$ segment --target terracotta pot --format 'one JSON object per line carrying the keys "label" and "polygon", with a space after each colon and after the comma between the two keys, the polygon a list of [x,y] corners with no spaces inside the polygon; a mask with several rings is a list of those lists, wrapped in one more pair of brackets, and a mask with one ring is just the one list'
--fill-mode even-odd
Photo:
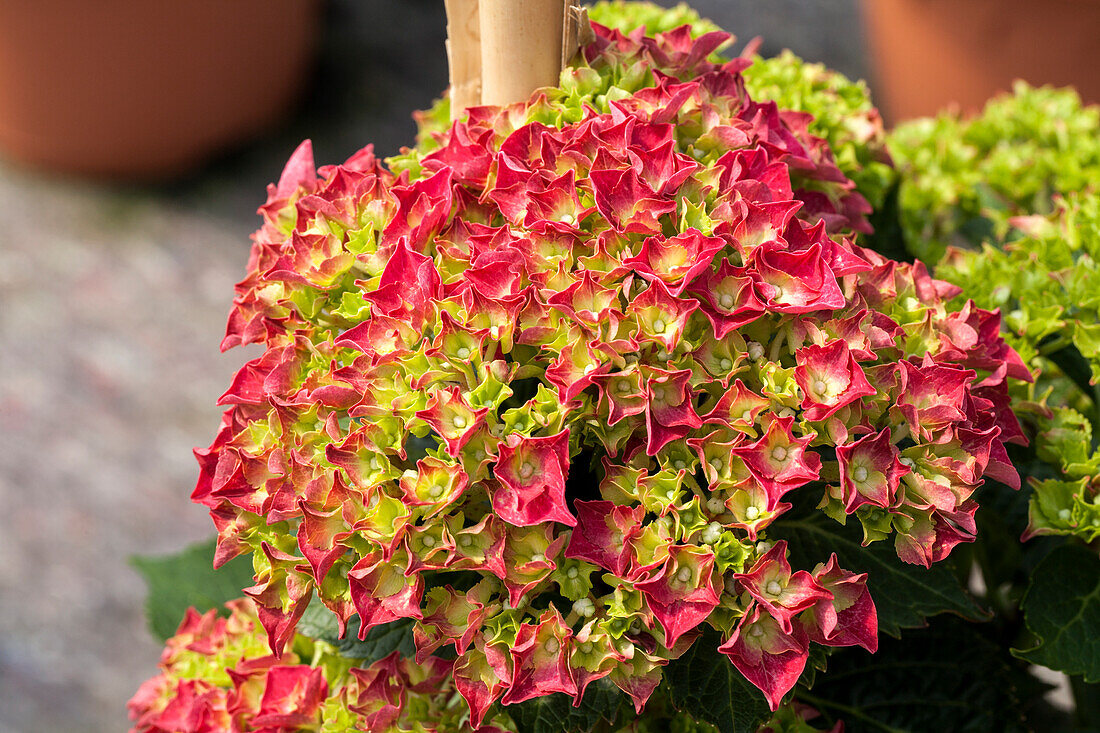
{"label": "terracotta pot", "polygon": [[214,153],[251,136],[285,112],[308,73],[320,21],[321,0],[1,0],[0,5],[0,148],[13,159],[49,169],[120,178],[167,178],[197,166]]}
{"label": "terracotta pot", "polygon": [[1036,85],[1076,86],[1086,102],[1100,102],[1100,0],[863,0],[864,17],[872,56],[876,100],[891,121],[932,114],[950,104],[957,104],[965,112],[977,111],[992,94],[1009,89],[1017,77]]}

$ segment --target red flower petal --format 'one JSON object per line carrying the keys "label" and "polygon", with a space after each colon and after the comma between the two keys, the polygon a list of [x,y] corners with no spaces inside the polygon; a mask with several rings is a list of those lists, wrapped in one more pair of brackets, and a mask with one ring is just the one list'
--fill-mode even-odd
{"label": "red flower petal", "polygon": [[549,522],[558,522],[574,527],[578,521],[569,511],[565,498],[565,486],[569,468],[569,429],[552,436],[526,437],[515,434],[510,435],[502,446],[494,471],[499,484],[492,494],[493,507],[499,517],[516,526],[523,527]]}

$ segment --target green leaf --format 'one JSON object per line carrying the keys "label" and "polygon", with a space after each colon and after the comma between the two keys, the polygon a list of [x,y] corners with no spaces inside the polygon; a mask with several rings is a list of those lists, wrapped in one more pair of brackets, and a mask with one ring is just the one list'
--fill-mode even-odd
{"label": "green leaf", "polygon": [[626,697],[606,677],[593,682],[589,685],[579,707],[574,707],[572,697],[559,693],[533,698],[518,704],[506,706],[502,709],[510,715],[516,724],[518,733],[561,733],[565,731],[580,733],[591,730],[602,722],[615,723]]}
{"label": "green leaf", "polygon": [[796,698],[809,703],[833,719],[843,719],[847,733],[890,731],[912,733],[984,733],[988,731],[1028,731],[1025,715],[1030,704],[1040,696],[1045,687],[1026,672],[1026,667],[1010,657],[1001,646],[985,636],[986,627],[969,624],[955,618],[940,618],[928,628],[907,632],[902,640],[886,639],[874,657],[855,649],[842,649],[831,657],[828,674],[820,676],[811,693],[796,691]]}
{"label": "green leaf", "polygon": [[669,664],[664,673],[674,706],[694,718],[715,725],[721,733],[752,733],[772,715],[763,694],[745,678],[726,657],[716,650],[722,641],[716,632],[707,630],[683,656]]}
{"label": "green leaf", "polygon": [[1014,650],[1014,654],[1030,662],[1072,675],[1083,675],[1087,682],[1100,682],[1100,559],[1094,551],[1080,545],[1065,545],[1052,551],[1036,568],[1021,604],[1027,627],[1037,638],[1037,646],[1026,650]]}
{"label": "green leaf", "polygon": [[335,647],[342,656],[363,661],[365,666],[383,658],[396,650],[404,657],[412,657],[415,653],[412,632],[414,621],[410,619],[403,619],[371,628],[362,641],[357,638],[360,625],[359,616],[354,616],[349,620],[344,636],[340,637],[337,617],[315,598],[299,621],[297,632],[305,636],[323,641]]}
{"label": "green leaf", "polygon": [[849,571],[868,574],[868,587],[877,608],[879,631],[897,637],[902,629],[924,626],[926,618],[941,613],[950,612],[971,620],[982,620],[986,615],[942,562],[929,569],[904,563],[897,556],[891,544],[884,542],[874,543],[866,547],[861,546],[861,535],[854,522],[845,528],[821,515],[812,515],[804,519],[779,521],[773,527],[776,535],[788,539],[792,565],[796,568],[810,570],[818,563],[827,561],[832,552],[836,552],[840,566]]}
{"label": "green leaf", "polygon": [[868,247],[891,259],[902,261],[912,261],[912,256],[905,246],[904,233],[899,219],[898,204],[898,186],[895,182],[885,193],[883,204],[871,213],[869,220],[874,232],[862,236],[859,245]]}
{"label": "green leaf", "polygon": [[253,585],[252,565],[247,557],[237,557],[216,570],[212,567],[216,541],[212,540],[192,545],[178,554],[166,556],[132,556],[129,563],[145,578],[148,589],[146,604],[146,616],[151,633],[162,642],[174,635],[188,608],[193,606],[200,612],[221,607],[225,602],[242,597],[244,588]]}
{"label": "green leaf", "polygon": [[1095,406],[1098,401],[1098,387],[1090,383],[1093,374],[1091,366],[1075,345],[1069,345],[1050,354],[1048,356],[1079,389],[1092,400]]}

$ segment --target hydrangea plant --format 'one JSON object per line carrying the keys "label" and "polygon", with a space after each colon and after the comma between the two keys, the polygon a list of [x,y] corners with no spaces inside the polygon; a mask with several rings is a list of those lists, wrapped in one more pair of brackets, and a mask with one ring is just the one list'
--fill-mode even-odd
{"label": "hydrangea plant", "polygon": [[[846,646],[902,654],[901,642],[881,641],[946,610],[976,621],[983,613],[957,581],[952,561],[978,538],[978,489],[985,483],[1020,488],[1007,446],[1028,444],[1010,396],[1033,388],[1029,367],[1002,334],[1001,314],[917,263],[895,262],[869,248],[869,216],[893,179],[879,118],[859,85],[787,54],[769,62],[722,55],[732,39],[684,10],[616,3],[593,8],[596,36],[551,87],[512,107],[477,107],[452,125],[446,99],[421,115],[418,145],[382,162],[367,147],[342,164],[315,169],[308,141],[295,152],[264,205],[245,279],[238,286],[223,348],[260,343],[265,352],[242,368],[221,401],[228,409],[213,445],[197,452],[202,472],[192,498],[209,508],[219,534],[214,564],[250,556],[255,575],[227,621],[191,612],[166,650],[161,672],[130,703],[140,731],[168,729],[186,714],[213,729],[566,730],[794,731],[878,721],[855,705],[814,692],[829,686],[832,651]],[[975,694],[973,677],[944,675],[924,700],[1012,711],[1031,691],[980,637],[961,633],[932,651],[970,654],[995,698]],[[894,701],[883,706],[914,725],[924,719]],[[868,660],[840,653],[838,673]]]}
{"label": "hydrangea plant", "polygon": [[[471,730],[464,722],[467,712],[461,700],[455,696],[450,661],[433,656],[421,664],[395,650],[381,659],[349,658],[324,641],[297,634],[280,657],[272,654],[252,601],[243,599],[227,603],[228,617],[219,617],[215,608],[202,614],[189,610],[176,633],[168,640],[160,662],[161,673],[145,682],[128,704],[136,730],[145,733],[180,731],[314,730],[326,733],[351,730],[376,731],[424,730],[424,722],[439,731]],[[479,729],[484,733],[499,733],[506,729],[488,723]]]}
{"label": "hydrangea plant", "polygon": [[1010,216],[1052,213],[1054,194],[1065,194],[1094,187],[1100,178],[1100,109],[1084,106],[1073,89],[1036,88],[1019,81],[1012,92],[992,99],[980,115],[966,120],[954,112],[902,124],[890,134],[890,147],[900,170],[899,213],[905,244],[913,254],[934,265],[951,244],[977,246],[989,235],[1005,236]]}
{"label": "hydrangea plant", "polygon": [[1091,543],[1100,533],[1100,458],[1091,428],[1100,417],[1100,269],[1100,201],[1095,188],[1100,181],[1100,109],[1083,106],[1075,91],[1030,87],[1020,82],[1011,94],[992,100],[981,115],[966,121],[952,115],[909,123],[893,133],[890,141],[901,166],[898,215],[908,248],[925,259],[941,258],[937,275],[967,287],[967,294],[983,307],[1000,309],[1004,314],[1006,337],[1040,378],[1032,388],[1017,387],[1017,412],[1035,427],[1037,459],[1049,468],[1034,472],[1028,536],[1048,534],[1076,535]]}
{"label": "hydrangea plant", "polygon": [[[1018,351],[1037,380],[1032,384],[1011,386],[1014,408],[1033,446],[1012,451],[1012,458],[1027,480],[1029,490],[1018,499],[994,493],[999,512],[979,518],[981,540],[975,554],[989,586],[1001,588],[995,603],[1007,629],[1016,629],[1017,656],[1071,675],[1079,725],[1097,724],[1087,711],[1100,679],[1100,658],[1087,640],[1098,634],[1100,565],[1095,548],[1100,531],[1100,456],[1093,426],[1100,418],[1100,340],[1096,325],[1100,281],[1097,270],[1100,236],[1100,109],[1084,105],[1072,89],[1033,88],[1019,81],[1011,92],[991,100],[981,114],[966,120],[953,113],[903,124],[889,136],[890,149],[898,165],[898,186],[880,221],[901,238],[907,250],[935,267],[936,276],[965,287],[968,297],[984,308],[1001,310],[1006,340]],[[1015,542],[1021,530],[1025,545]]]}

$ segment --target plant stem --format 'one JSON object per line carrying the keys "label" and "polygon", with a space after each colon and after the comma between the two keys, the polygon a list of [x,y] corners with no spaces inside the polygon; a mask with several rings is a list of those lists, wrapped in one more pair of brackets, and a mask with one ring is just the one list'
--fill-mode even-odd
{"label": "plant stem", "polygon": [[1069,681],[1075,704],[1075,710],[1076,721],[1081,727],[1090,729],[1100,725],[1100,684],[1087,684],[1081,676],[1070,676]]}
{"label": "plant stem", "polygon": [[848,717],[860,720],[870,727],[889,733],[904,733],[906,732],[892,727],[870,717],[857,708],[823,699],[806,692],[798,691],[796,697],[819,708],[826,707],[842,712]]}
{"label": "plant stem", "polygon": [[769,356],[770,361],[779,363],[780,358],[780,351],[786,338],[787,332],[785,328],[776,336],[771,345]]}
{"label": "plant stem", "polygon": [[1073,343],[1071,338],[1067,336],[1061,335],[1048,342],[1039,345],[1038,352],[1041,356],[1048,356]]}

